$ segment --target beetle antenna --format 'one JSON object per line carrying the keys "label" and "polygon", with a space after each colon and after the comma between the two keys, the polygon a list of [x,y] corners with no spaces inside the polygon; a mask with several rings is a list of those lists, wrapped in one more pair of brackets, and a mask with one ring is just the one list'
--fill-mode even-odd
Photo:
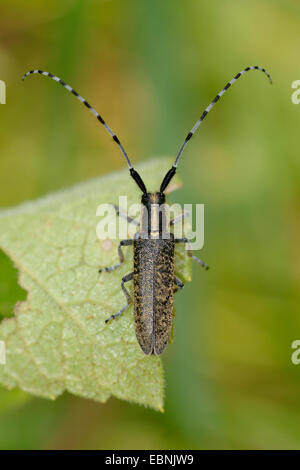
{"label": "beetle antenna", "polygon": [[49,77],[55,81],[59,83],[66,89],[70,92],[81,102],[88,108],[97,119],[105,128],[119,147],[127,163],[131,175],[143,193],[147,193],[145,185],[142,179],[138,173],[133,167],[129,158],[124,148],[119,140],[117,136],[106,123],[98,112],[81,96],[70,86],[58,77],[48,72],[40,70],[32,70],[27,72],[23,75],[22,80],[33,74],[38,74]]}
{"label": "beetle antenna", "polygon": [[209,112],[220,98],[237,79],[241,76],[247,72],[251,70],[258,70],[263,72],[268,78],[272,85],[272,80],[270,75],[265,69],[258,66],[249,66],[237,74],[233,79],[229,81],[221,91],[215,97],[204,111],[199,119],[194,126],[187,135],[183,143],[180,148],[173,165],[170,169],[165,176],[161,185],[160,191],[164,192],[169,183],[175,174],[178,163],[182,153],[186,145],[201,124],[204,119]]}

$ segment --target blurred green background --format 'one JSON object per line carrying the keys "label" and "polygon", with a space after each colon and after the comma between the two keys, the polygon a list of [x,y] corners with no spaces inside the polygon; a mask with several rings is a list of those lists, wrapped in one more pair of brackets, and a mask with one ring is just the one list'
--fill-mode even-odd
{"label": "blurred green background", "polygon": [[[117,133],[134,162],[164,155],[175,155],[187,132],[216,93],[243,67],[257,64],[267,68],[275,81],[272,88],[261,72],[248,72],[217,105],[187,148],[178,169],[184,188],[172,194],[171,201],[183,203],[205,203],[205,246],[199,255],[212,266],[208,274],[194,266],[193,281],[176,298],[175,341],[163,356],[166,373],[166,401],[164,414],[113,399],[102,405],[66,394],[54,402],[35,398],[17,390],[9,392],[0,389],[0,449],[195,449],[300,448],[300,368],[291,363],[291,341],[300,338],[299,296],[300,266],[300,225],[299,218],[300,184],[299,143],[300,107],[291,102],[291,83],[300,78],[299,49],[300,8],[298,1],[229,0],[225,2],[186,0],[118,0],[72,0],[61,2],[57,0],[1,0],[0,5],[0,78],[7,83],[7,105],[0,105],[0,205],[10,206],[92,177],[125,167],[125,163],[116,147],[87,111],[61,87],[46,79],[35,76],[23,84],[20,79],[25,71],[34,68],[44,69],[62,77],[91,102]],[[12,314],[12,305],[26,294],[17,286],[16,274],[9,261],[0,254],[0,313]]]}

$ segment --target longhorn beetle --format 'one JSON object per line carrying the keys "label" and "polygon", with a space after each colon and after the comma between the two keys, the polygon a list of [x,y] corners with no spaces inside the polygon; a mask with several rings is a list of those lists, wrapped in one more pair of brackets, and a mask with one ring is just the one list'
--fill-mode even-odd
{"label": "longhorn beetle", "polygon": [[[234,76],[216,96],[204,111],[199,119],[187,135],[180,148],[173,164],[163,179],[158,192],[149,193],[140,175],[134,168],[126,152],[119,139],[95,109],[71,87],[58,77],[50,73],[40,70],[31,70],[23,75],[23,80],[31,74],[40,74],[51,78],[63,86],[80,100],[96,117],[105,128],[119,147],[128,165],[130,174],[142,192],[141,202],[142,206],[139,228],[133,239],[121,240],[118,248],[119,262],[113,266],[100,269],[99,272],[105,271],[110,272],[118,268],[124,261],[122,246],[133,246],[134,257],[134,266],[133,271],[122,278],[121,287],[127,301],[126,305],[110,317],[106,321],[119,317],[128,307],[132,301],[131,297],[124,284],[129,281],[133,280],[134,299],[134,317],[136,337],[143,352],[147,355],[153,354],[158,355],[162,354],[170,338],[173,319],[173,294],[184,287],[182,281],[174,275],[174,256],[175,244],[182,243],[188,244],[188,238],[175,238],[169,227],[174,224],[175,220],[170,222],[164,209],[166,189],[175,174],[182,153],[186,145],[209,112],[219,99],[238,78],[250,70],[258,70],[263,72],[272,84],[272,79],[266,70],[258,66],[249,66]],[[193,255],[189,248],[187,254],[207,270],[209,268],[205,263]],[[118,207],[116,207],[117,214],[120,215]],[[128,222],[134,222],[129,217]]]}

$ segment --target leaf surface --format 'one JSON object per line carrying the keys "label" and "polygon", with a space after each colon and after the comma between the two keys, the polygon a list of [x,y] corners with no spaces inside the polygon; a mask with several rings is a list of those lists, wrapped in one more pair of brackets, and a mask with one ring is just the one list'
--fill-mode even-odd
{"label": "leaf surface", "polygon": [[[0,384],[10,389],[17,387],[34,395],[54,399],[65,391],[102,402],[106,401],[111,395],[157,409],[163,408],[164,384],[162,365],[160,358],[143,354],[136,340],[131,306],[119,319],[106,324],[104,320],[117,311],[126,303],[120,287],[121,277],[132,270],[132,248],[124,248],[125,261],[121,267],[112,273],[98,272],[99,268],[112,265],[118,261],[117,252],[118,240],[99,240],[96,236],[96,226],[100,219],[95,214],[100,203],[118,204],[118,195],[127,195],[129,205],[140,202],[140,192],[126,170],[86,182],[36,201],[25,203],[13,209],[8,209],[0,211],[0,247],[18,269],[20,286],[27,291],[27,299],[16,304],[13,318],[6,318],[0,324],[0,339],[6,343],[6,365],[0,365]],[[138,168],[150,190],[156,190],[170,165],[170,159],[154,159]],[[190,280],[190,265],[185,252],[181,247],[176,258],[176,271],[184,282]],[[178,180],[174,179],[173,187],[178,187]]]}

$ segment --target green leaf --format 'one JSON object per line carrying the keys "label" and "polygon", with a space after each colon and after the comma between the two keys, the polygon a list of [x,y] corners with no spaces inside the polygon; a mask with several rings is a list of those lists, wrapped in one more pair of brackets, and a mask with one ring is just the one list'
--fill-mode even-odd
{"label": "green leaf", "polygon": [[26,292],[18,285],[17,278],[17,270],[13,266],[12,262],[0,249],[0,321],[5,317],[9,317],[13,316],[13,312],[14,306],[17,301],[24,300],[26,299]]}
{"label": "green leaf", "polygon": [[[27,291],[27,299],[16,304],[13,318],[5,318],[0,325],[0,339],[6,344],[6,365],[0,365],[0,384],[10,389],[17,387],[34,395],[54,399],[66,390],[73,394],[103,402],[107,400],[111,395],[162,410],[163,405],[164,385],[162,366],[160,358],[143,354],[136,340],[131,306],[119,319],[106,324],[104,320],[123,306],[125,300],[120,287],[121,277],[132,270],[132,251],[130,247],[124,249],[126,262],[114,272],[98,274],[99,267],[109,266],[117,262],[117,240],[99,240],[96,236],[96,226],[100,219],[96,215],[96,209],[100,203],[118,204],[118,195],[127,195],[129,205],[140,202],[140,192],[126,170],[86,182],[36,201],[25,203],[16,208],[3,210],[0,214],[0,247],[13,262],[19,273],[19,285]],[[150,190],[157,190],[160,182],[170,165],[169,159],[155,159],[139,167]],[[176,270],[184,281],[190,280],[190,266],[185,251],[181,247],[177,259]],[[173,190],[178,184],[178,180],[174,179]]]}

